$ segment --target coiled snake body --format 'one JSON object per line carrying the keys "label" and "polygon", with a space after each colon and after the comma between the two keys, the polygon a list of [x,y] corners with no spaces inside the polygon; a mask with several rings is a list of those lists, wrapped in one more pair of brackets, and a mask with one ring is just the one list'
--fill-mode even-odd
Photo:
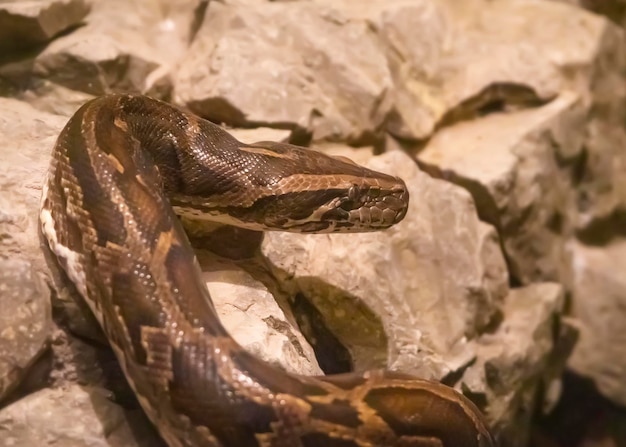
{"label": "coiled snake body", "polygon": [[88,102],[70,119],[57,140],[43,194],[40,215],[41,230],[53,254],[96,316],[145,412],[170,446],[257,447],[491,446],[495,445],[479,411],[465,397],[442,385],[384,371],[321,377],[290,375],[251,356],[232,340],[220,323],[200,274],[196,259],[174,211],[257,229],[275,229],[304,232],[361,231],[387,228],[403,218],[409,198],[403,181],[324,154],[287,144],[272,143],[242,144],[216,125],[161,102],[141,96],[109,95]]}

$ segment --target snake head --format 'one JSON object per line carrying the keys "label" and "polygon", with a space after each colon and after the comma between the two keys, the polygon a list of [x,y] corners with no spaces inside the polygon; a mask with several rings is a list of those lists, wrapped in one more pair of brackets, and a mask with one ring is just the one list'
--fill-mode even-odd
{"label": "snake head", "polygon": [[365,168],[343,157],[334,157],[315,150],[283,143],[264,142],[247,145],[234,140],[236,144],[223,144],[218,151],[211,153],[210,164],[197,159],[195,167],[188,169],[195,174],[185,181],[184,194],[175,194],[170,197],[176,212],[192,219],[211,220],[255,230],[274,230],[306,233],[363,232],[385,229],[402,220],[407,212],[409,193],[402,179]]}
{"label": "snake head", "polygon": [[287,144],[266,142],[248,146],[244,151],[262,152],[273,158],[274,175],[278,180],[269,186],[271,193],[256,202],[253,206],[258,216],[262,216],[264,229],[309,233],[352,232],[364,232],[385,229],[401,221],[404,217],[408,207],[409,195],[405,182],[396,177],[365,168],[344,157],[335,157],[313,150]]}
{"label": "snake head", "polygon": [[319,201],[312,197],[308,202],[316,202],[314,210],[306,218],[294,219],[287,222],[291,231],[310,232],[359,232],[374,231],[388,228],[402,220],[406,214],[408,203],[408,192],[405,184],[401,179],[394,177],[387,178],[383,174],[373,171],[368,172],[377,176],[375,182],[371,176],[359,182],[343,183],[336,188],[330,189],[327,197],[323,194],[319,194]]}

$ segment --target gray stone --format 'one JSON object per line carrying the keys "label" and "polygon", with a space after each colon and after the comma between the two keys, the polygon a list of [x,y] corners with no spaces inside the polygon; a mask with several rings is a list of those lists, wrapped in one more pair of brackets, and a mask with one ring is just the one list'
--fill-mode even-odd
{"label": "gray stone", "polygon": [[391,80],[380,44],[366,23],[348,20],[336,11],[307,2],[234,5],[211,4],[205,20],[181,65],[176,77],[175,101],[187,105],[193,110],[215,121],[234,125],[266,123],[310,130],[315,140],[342,138],[356,140],[363,138],[380,125],[389,108],[385,100],[387,91],[391,88]]}
{"label": "gray stone", "polygon": [[101,388],[86,388],[73,384],[61,388],[43,389],[20,400],[5,408],[0,410],[0,447],[28,447],[48,445],[56,445],[68,447],[164,447],[164,444],[147,424],[147,420],[140,410],[126,411],[111,401],[109,393]]}
{"label": "gray stone", "polygon": [[25,261],[0,258],[0,322],[0,401],[21,382],[30,367],[47,346],[52,323],[49,294],[42,280],[33,270],[30,264]]}
{"label": "gray stone", "polygon": [[[493,421],[508,421],[498,435],[501,445],[520,447],[527,445],[529,434],[528,427],[533,416],[532,409],[537,406],[538,389],[541,385],[548,389],[554,381],[559,382],[564,360],[561,355],[570,351],[573,339],[564,331],[554,330],[560,326],[570,324],[561,319],[564,305],[564,288],[557,283],[536,283],[525,287],[511,290],[504,301],[502,323],[494,333],[482,335],[477,342],[477,362],[463,374],[463,388],[473,393],[485,394],[488,404],[486,408],[487,417]],[[562,352],[564,342],[569,345]]]}
{"label": "gray stone", "polygon": [[626,277],[624,270],[626,263],[626,240],[620,238],[603,247],[592,247],[573,242],[567,246],[572,255],[574,296],[572,302],[572,314],[580,320],[581,338],[571,359],[570,366],[579,373],[593,379],[600,392],[620,405],[626,405],[626,340]]}
{"label": "gray stone", "polygon": [[89,11],[89,5],[83,0],[39,0],[37,1],[5,1],[0,3],[0,51],[7,52],[16,52],[20,50],[25,50],[47,41],[59,33],[73,26],[78,25]]}
{"label": "gray stone", "polygon": [[586,114],[577,95],[564,93],[561,97],[543,107],[511,113],[492,114],[480,120],[465,122],[439,131],[418,156],[418,160],[426,166],[428,171],[467,188],[475,199],[481,217],[500,229],[511,272],[516,279],[525,284],[541,278],[558,280],[563,263],[563,248],[568,228],[555,228],[559,221],[572,228],[573,208],[572,185],[567,171],[562,172],[558,160],[574,159],[581,154],[584,136],[582,132],[568,132],[580,126]]}
{"label": "gray stone", "polygon": [[310,375],[322,374],[312,349],[302,335],[290,323],[274,297],[260,281],[256,280],[241,268],[224,260],[220,261],[208,253],[199,252],[199,259],[203,272],[203,277],[219,315],[221,322],[235,340],[249,352],[264,360],[276,365],[289,372]]}
{"label": "gray stone", "polygon": [[303,293],[324,316],[326,324],[342,343],[349,348],[356,368],[388,367],[428,378],[439,378],[471,360],[476,352],[472,341],[486,326],[507,290],[507,273],[494,230],[478,220],[472,200],[467,192],[448,183],[432,179],[418,169],[406,155],[396,152],[371,160],[367,165],[374,169],[400,176],[407,182],[411,198],[408,213],[404,221],[384,232],[346,235],[307,235],[284,233],[267,233],[264,241],[263,251],[281,282],[287,285],[292,294],[296,291]]}

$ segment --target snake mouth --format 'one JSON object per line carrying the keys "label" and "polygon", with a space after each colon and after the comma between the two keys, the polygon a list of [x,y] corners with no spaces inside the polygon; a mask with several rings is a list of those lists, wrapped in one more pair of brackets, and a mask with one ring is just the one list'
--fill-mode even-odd
{"label": "snake mouth", "polygon": [[[347,221],[356,228],[366,231],[369,229],[376,230],[387,228],[399,222],[405,217],[408,207],[409,194],[404,184],[400,185],[384,192],[375,187],[363,188],[356,188],[360,197],[361,205],[357,207],[351,208],[344,204],[340,205],[341,209],[347,212]],[[355,194],[351,189],[351,194]]]}

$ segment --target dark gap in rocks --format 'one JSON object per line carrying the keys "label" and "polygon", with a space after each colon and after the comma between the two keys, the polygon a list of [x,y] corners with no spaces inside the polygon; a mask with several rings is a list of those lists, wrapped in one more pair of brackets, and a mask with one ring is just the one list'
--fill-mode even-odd
{"label": "dark gap in rocks", "polygon": [[311,345],[314,351],[320,367],[325,374],[338,374],[352,371],[353,369],[351,356],[349,352],[332,332],[326,327],[323,317],[317,308],[301,293],[297,293],[291,303],[292,310],[298,325],[306,339]]}
{"label": "dark gap in rocks", "polygon": [[600,0],[581,0],[581,6],[597,14],[604,16],[619,26],[624,26],[624,21],[626,17],[626,4],[620,1]]}
{"label": "dark gap in rocks", "polygon": [[21,377],[18,383],[14,387],[7,390],[5,395],[0,400],[0,408],[7,407],[13,403],[18,401],[23,397],[48,387],[50,374],[52,370],[54,362],[54,357],[52,351],[48,345],[34,360],[31,364],[20,371]]}
{"label": "dark gap in rocks", "polygon": [[189,43],[188,41],[189,46],[195,38],[199,30],[204,22],[206,16],[206,12],[209,5],[209,0],[201,0],[196,7],[194,11],[193,18],[190,24]]}
{"label": "dark gap in rocks", "polygon": [[589,156],[587,148],[583,148],[580,155],[577,157],[572,165],[571,174],[571,182],[573,186],[577,186],[581,184],[584,180],[586,175],[587,169],[586,171]]}
{"label": "dark gap in rocks", "polygon": [[234,127],[242,127],[246,120],[243,112],[224,98],[214,97],[198,101],[190,101],[185,105],[189,110],[197,115],[219,125],[225,124]]}
{"label": "dark gap in rocks", "polygon": [[612,240],[621,236],[626,236],[626,209],[618,209],[608,216],[603,218],[595,219],[583,228],[578,230],[576,235],[579,240],[586,245],[601,246],[608,244]]}
{"label": "dark gap in rocks", "polygon": [[300,146],[307,147],[311,144],[312,140],[312,133],[308,130],[298,126],[292,129],[287,143]]}
{"label": "dark gap in rocks", "polygon": [[548,220],[547,225],[548,229],[552,232],[556,234],[562,234],[564,225],[564,221],[563,216],[559,211],[555,211]]}
{"label": "dark gap in rocks", "polygon": [[526,85],[510,82],[497,82],[488,85],[476,94],[464,100],[444,114],[435,127],[433,133],[445,127],[451,126],[460,122],[474,119],[494,113],[512,111],[540,107],[552,101],[555,97],[541,98],[534,89]]}
{"label": "dark gap in rocks", "polygon": [[195,228],[189,227],[194,223],[184,222],[183,223],[191,244],[196,249],[208,250],[218,256],[235,261],[247,259],[251,259],[256,256],[260,249],[264,233],[260,231],[250,230],[227,225],[222,225],[207,233],[203,233],[195,232]]}
{"label": "dark gap in rocks", "polygon": [[[465,373],[468,368],[475,364],[475,358],[461,366],[457,369],[449,372],[439,380],[441,381],[439,382],[450,387],[454,387],[458,382],[462,380]],[[485,396],[481,392],[480,394],[476,394],[476,396],[481,396],[483,400],[484,404],[486,404]],[[463,393],[467,396],[474,395],[468,391],[470,390],[464,390]]]}
{"label": "dark gap in rocks", "polygon": [[547,415],[538,419],[535,423],[530,445],[536,447],[619,447],[626,446],[626,408],[615,405],[607,399],[600,395],[592,381],[569,371],[563,375],[563,393],[556,407]]}

